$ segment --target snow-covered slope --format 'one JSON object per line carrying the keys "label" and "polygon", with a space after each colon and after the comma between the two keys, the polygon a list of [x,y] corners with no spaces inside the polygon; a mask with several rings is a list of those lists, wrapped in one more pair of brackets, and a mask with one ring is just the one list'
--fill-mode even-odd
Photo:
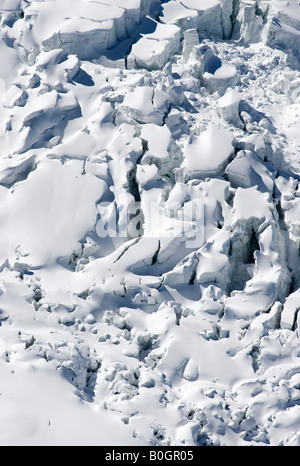
{"label": "snow-covered slope", "polygon": [[53,1],[0,0],[0,445],[300,445],[300,254],[300,67],[300,7],[298,1],[267,0],[59,0]]}

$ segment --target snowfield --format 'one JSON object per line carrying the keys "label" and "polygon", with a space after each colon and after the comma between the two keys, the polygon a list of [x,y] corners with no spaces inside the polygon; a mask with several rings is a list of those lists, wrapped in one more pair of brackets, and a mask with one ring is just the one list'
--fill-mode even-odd
{"label": "snowfield", "polygon": [[269,446],[300,446],[300,6],[298,0],[0,0],[0,446],[22,445]]}

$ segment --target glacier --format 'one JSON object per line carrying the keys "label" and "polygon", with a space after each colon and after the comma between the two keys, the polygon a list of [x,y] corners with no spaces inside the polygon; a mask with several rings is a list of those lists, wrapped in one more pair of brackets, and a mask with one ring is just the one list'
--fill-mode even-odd
{"label": "glacier", "polygon": [[24,446],[300,446],[300,36],[300,6],[297,0],[0,0],[0,362],[0,446]]}

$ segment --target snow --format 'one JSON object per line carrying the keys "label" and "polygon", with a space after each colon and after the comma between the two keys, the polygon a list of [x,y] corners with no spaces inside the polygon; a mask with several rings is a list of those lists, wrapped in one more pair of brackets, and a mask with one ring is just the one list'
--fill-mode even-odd
{"label": "snow", "polygon": [[297,1],[169,0],[64,0],[48,1],[2,0],[0,11],[0,179],[0,446],[30,445],[263,446],[299,446],[300,352],[300,256],[300,169],[299,156],[300,81],[299,56],[300,8]]}
{"label": "snow", "polygon": [[231,134],[224,129],[212,125],[197,138],[186,143],[184,150],[184,160],[179,170],[184,173],[184,178],[196,178],[199,176],[204,178],[210,176],[215,176],[221,173],[224,169],[233,151],[232,138]]}
{"label": "snow", "polygon": [[257,186],[260,192],[272,192],[274,184],[272,175],[265,166],[259,159],[254,152],[248,151],[242,151],[237,154],[235,159],[228,165],[225,171],[231,184],[235,188],[242,187],[246,189],[255,186]]}
{"label": "snow", "polygon": [[[47,371],[46,363],[37,368],[32,366],[29,362],[25,363],[23,369],[13,365],[14,369],[5,364],[1,364],[1,374],[3,381],[1,388],[1,411],[2,425],[6,427],[1,429],[1,446],[9,445],[14,446],[54,446],[92,446],[100,442],[104,445],[114,445],[114,436],[115,424],[104,409],[100,412],[95,412],[87,405],[82,404],[79,398],[72,396],[68,389],[68,382],[61,373]],[[120,421],[120,434],[118,444],[125,446],[132,445],[139,445],[139,441],[134,441]],[[102,428],[105,422],[105,429]],[[83,424],[86,428],[82,429]]]}
{"label": "snow", "polygon": [[[59,161],[46,159],[28,177],[24,182],[27,186],[20,189],[16,188],[12,194],[7,198],[8,191],[5,192],[1,202],[4,210],[1,209],[1,218],[7,218],[9,212],[9,220],[4,222],[1,231],[1,264],[8,257],[21,245],[31,266],[39,266],[46,263],[50,265],[59,258],[70,254],[81,246],[78,241],[94,224],[97,216],[96,205],[97,199],[101,197],[103,190],[103,182],[88,174],[86,177],[82,177],[82,161],[70,161],[63,165]],[[23,206],[30,206],[30,215]],[[64,183],[67,178],[69,184]],[[72,224],[72,229],[67,227]]]}
{"label": "snow", "polygon": [[226,91],[224,95],[219,99],[219,103],[220,113],[226,122],[234,126],[239,127],[243,127],[239,112],[240,108],[241,97],[239,93],[229,87]]}
{"label": "snow", "polygon": [[191,9],[187,9],[182,3],[174,1],[170,1],[162,5],[162,9],[161,20],[163,23],[175,25],[179,26],[183,30],[184,30],[190,27],[197,27],[198,23],[198,11]]}
{"label": "snow", "polygon": [[136,68],[143,68],[152,70],[157,69],[161,69],[166,65],[169,60],[169,58],[179,51],[180,45],[180,28],[175,25],[166,25],[152,21],[152,26],[155,32],[147,33],[146,35],[142,34],[142,38],[133,45],[131,55],[129,55],[128,59],[134,59]]}

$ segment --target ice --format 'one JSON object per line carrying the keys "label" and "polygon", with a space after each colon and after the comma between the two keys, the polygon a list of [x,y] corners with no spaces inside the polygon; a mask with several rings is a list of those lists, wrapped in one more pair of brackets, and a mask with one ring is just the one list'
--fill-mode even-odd
{"label": "ice", "polygon": [[3,0],[3,2],[1,2],[0,9],[0,20],[1,24],[10,26],[10,27],[18,20],[21,15],[21,0]]}
{"label": "ice", "polygon": [[177,25],[182,31],[183,36],[183,31],[189,28],[198,28],[198,14],[197,10],[194,10],[190,8],[188,9],[180,2],[174,1],[170,1],[162,5],[162,9],[161,22],[168,24]]}
{"label": "ice", "polygon": [[142,123],[152,123],[161,126],[163,121],[164,116],[167,111],[169,100],[169,96],[161,90],[153,88],[149,86],[142,86],[135,89],[125,97],[122,105],[124,110],[136,121]]}
{"label": "ice", "polygon": [[12,185],[16,182],[24,177],[29,176],[27,175],[37,167],[35,162],[36,158],[34,155],[27,159],[22,157],[19,163],[12,166],[7,167],[7,164],[5,164],[6,168],[2,169],[0,173],[0,184],[6,186]]}
{"label": "ice", "polygon": [[172,155],[172,142],[171,133],[169,129],[166,125],[160,126],[153,124],[147,124],[143,126],[141,133],[141,138],[145,141],[147,141],[148,146],[148,150],[144,155],[141,163],[146,165],[147,164],[151,165],[154,164],[158,167],[160,173],[165,175],[169,173],[173,164]]}
{"label": "ice", "polygon": [[145,68],[151,70],[162,69],[173,55],[178,52],[180,44],[180,29],[174,25],[166,25],[153,22],[154,32],[143,35],[141,39],[133,45],[131,53],[128,58],[129,59],[133,58],[137,68]]}
{"label": "ice", "polygon": [[[118,41],[126,39],[127,35],[133,31],[143,17],[149,14],[151,3],[140,0],[123,2],[117,1],[110,2],[102,1],[88,1],[82,2],[78,0],[70,2],[70,0],[49,2],[32,2],[25,9],[24,25],[16,25],[16,28],[20,27],[23,37],[23,45],[29,54],[33,50],[44,48],[48,50],[62,48],[69,53],[75,53],[79,58],[84,59],[98,58],[100,54],[117,45]],[[29,23],[34,20],[34,29],[27,28],[25,23]],[[68,16],[71,7],[74,16]]]}
{"label": "ice", "polygon": [[263,19],[263,15],[258,15],[258,7],[256,3],[257,2],[245,0],[247,1],[241,1],[233,32],[233,37],[241,37],[246,43],[253,42],[259,42],[262,34],[264,22]]}
{"label": "ice", "polygon": [[219,37],[223,36],[221,16],[222,16],[222,10],[220,2],[217,0],[210,0],[205,2],[201,2],[201,4],[195,0],[183,0],[181,3],[187,8],[193,10],[197,10],[199,19],[198,18],[199,30],[200,34],[207,34]]}
{"label": "ice", "polygon": [[262,134],[256,133],[258,134],[252,134],[248,136],[247,136],[240,141],[240,146],[244,148],[246,150],[250,150],[256,154],[261,160],[265,160],[266,155],[267,153],[266,146],[264,138]]}
{"label": "ice", "polygon": [[169,58],[170,54],[169,47],[169,43],[167,40],[161,41],[152,40],[147,38],[142,38],[138,43],[133,46],[132,55],[134,58],[136,68],[144,68],[152,70],[162,69],[167,62]]}
{"label": "ice", "polygon": [[238,128],[242,128],[243,126],[240,116],[240,112],[239,111],[241,98],[239,94],[231,88],[228,88],[224,96],[219,99],[219,103],[220,113],[226,122],[235,126]]}
{"label": "ice", "polygon": [[298,328],[298,321],[299,319],[298,312],[300,308],[299,294],[300,293],[296,291],[289,296],[284,304],[283,310],[281,316],[281,327],[284,328],[292,330],[297,326]]}
{"label": "ice", "polygon": [[155,40],[160,42],[165,40],[169,42],[169,48],[170,56],[174,55],[179,49],[180,45],[180,31],[178,27],[174,25],[164,25],[160,23],[155,23],[155,31],[147,35],[147,39],[151,40]]}
{"label": "ice", "polygon": [[184,160],[179,170],[176,171],[177,178],[188,179],[200,177],[203,178],[211,176],[217,176],[223,172],[233,152],[233,148],[232,143],[233,139],[229,132],[222,128],[212,125],[197,138],[193,138],[186,142],[184,150]]}
{"label": "ice", "polygon": [[300,329],[300,227],[299,50],[300,10],[296,0],[227,0],[48,0],[40,1],[2,0],[0,7],[0,243],[0,445],[176,446],[299,446]]}
{"label": "ice", "polygon": [[[32,172],[25,182],[26,187],[22,189],[15,189],[13,195],[9,197],[9,191],[1,193],[2,202],[1,217],[5,216],[6,208],[11,214],[11,221],[7,221],[1,233],[1,262],[3,262],[3,256],[10,257],[21,243],[28,256],[27,260],[33,266],[40,266],[47,262],[50,263],[78,248],[78,240],[94,225],[96,217],[96,208],[95,204],[101,188],[101,182],[91,175],[82,176],[82,162],[70,162],[63,166],[59,161],[46,160],[37,166],[36,170]],[[69,172],[69,186],[66,190],[59,180],[64,178],[66,171]],[[68,231],[67,226],[71,220],[75,208],[77,221],[73,224],[72,231]],[[31,206],[31,215],[29,216],[24,206]],[[61,218],[60,227],[56,223],[55,218]],[[90,205],[89,209],[86,208],[86,199]],[[85,190],[84,185],[89,186],[89,191]],[[88,200],[94,198],[94,205]],[[12,177],[7,181],[11,182]]]}
{"label": "ice", "polygon": [[201,45],[193,47],[190,57],[190,61],[195,64],[197,73],[204,85],[211,93],[218,92],[222,97],[229,88],[234,88],[237,81],[237,72],[234,66],[227,62],[223,62],[214,52],[209,46],[199,44]]}
{"label": "ice", "polygon": [[225,91],[228,87],[235,87],[236,79],[237,79],[235,66],[234,67],[228,63],[223,63],[216,71],[212,73],[208,71],[203,74],[203,80],[208,89],[212,92],[217,92],[221,95],[223,95]]}
{"label": "ice", "polygon": [[20,0],[3,0],[2,4],[1,5],[1,10],[6,11],[14,11],[19,9],[20,7]]}
{"label": "ice", "polygon": [[[18,61],[17,52],[12,48],[6,46],[4,33],[3,35],[2,30],[0,33],[0,51],[3,62],[6,65],[1,67],[0,75],[1,81],[1,85],[4,86],[4,83],[10,86],[13,74],[13,70],[16,70],[20,65]],[[3,98],[3,92],[6,90],[1,88],[1,102]]]}
{"label": "ice", "polygon": [[191,53],[194,47],[198,45],[199,43],[199,37],[197,29],[192,28],[194,29],[187,29],[184,33],[183,51],[183,55],[184,59],[188,62]]}
{"label": "ice", "polygon": [[296,2],[287,2],[280,0],[275,0],[271,2],[256,2],[247,0],[240,3],[239,10],[234,27],[233,36],[234,38],[242,37],[247,43],[261,40],[266,44],[272,47],[277,47],[286,49],[291,48],[297,54],[299,51],[298,43],[299,29],[300,23],[299,4]]}
{"label": "ice", "polygon": [[245,188],[249,188],[253,186],[257,186],[260,192],[267,192],[272,193],[274,185],[272,175],[264,165],[259,160],[255,153],[248,151],[240,151],[235,158],[227,167],[225,173],[226,173],[231,184],[235,188],[241,187]]}

